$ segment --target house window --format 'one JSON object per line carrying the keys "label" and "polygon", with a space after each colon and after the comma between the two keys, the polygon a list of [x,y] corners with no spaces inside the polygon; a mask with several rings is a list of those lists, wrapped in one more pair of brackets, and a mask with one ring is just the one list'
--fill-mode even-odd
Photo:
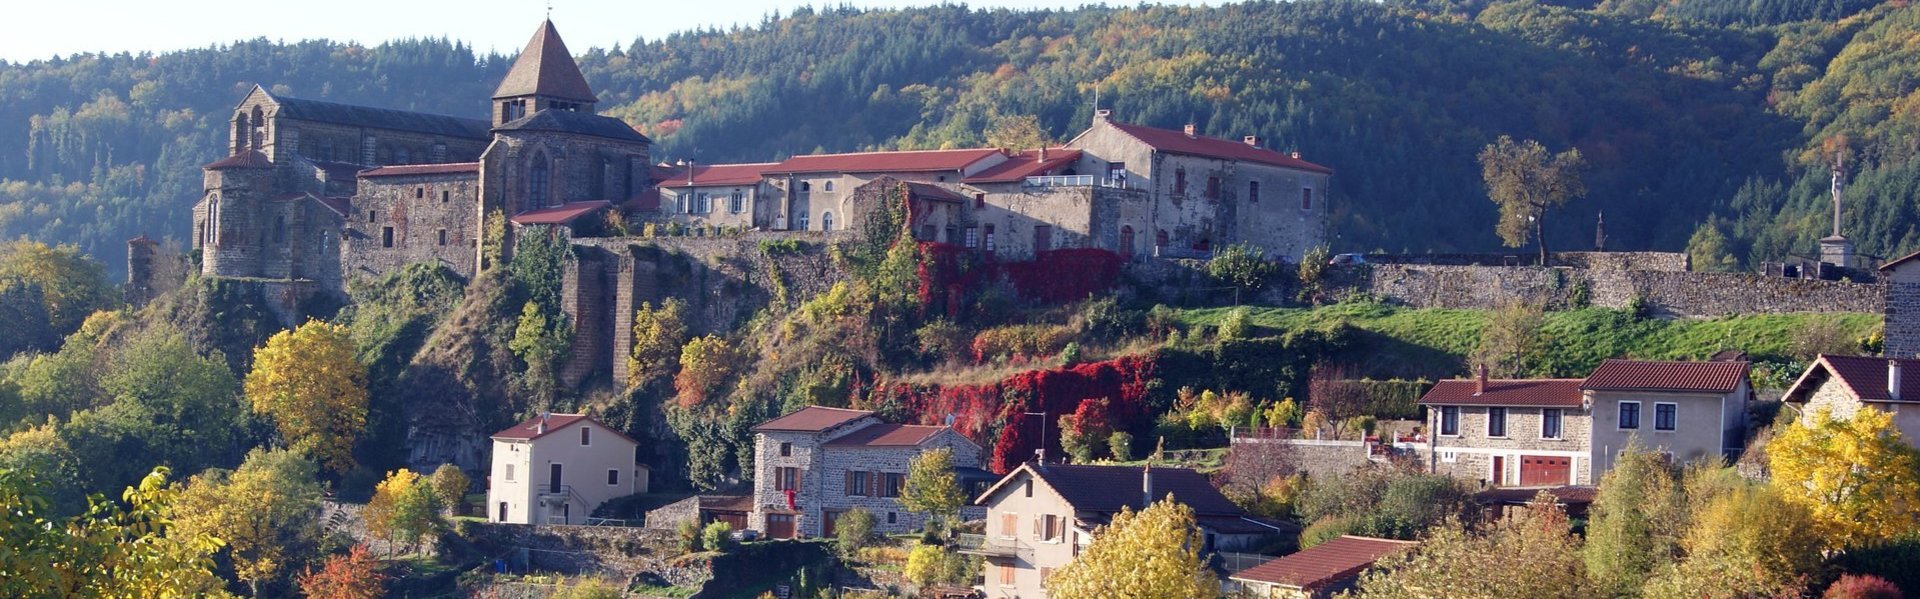
{"label": "house window", "polygon": [[1247,194],[1249,203],[1258,203],[1260,186],[1258,181],[1250,181],[1248,184],[1248,189]]}
{"label": "house window", "polygon": [[869,496],[871,485],[871,473],[864,471],[849,471],[847,477],[844,493],[849,496]]}
{"label": "house window", "polygon": [[1015,538],[1017,525],[1017,514],[1012,512],[1006,512],[1001,515],[1000,537],[1008,539]]}
{"label": "house window", "polygon": [[1218,199],[1220,196],[1221,181],[1217,176],[1209,176],[1207,182],[1206,197],[1210,199]]}
{"label": "house window", "polygon": [[1156,231],[1155,238],[1155,243],[1156,247],[1165,247],[1169,245],[1170,241],[1170,235],[1163,229]]}
{"label": "house window", "polygon": [[1453,463],[1457,462],[1458,454],[1452,451],[1445,451],[1440,453],[1440,461],[1444,463]]}
{"label": "house window", "polygon": [[1458,435],[1459,421],[1459,408],[1456,406],[1442,406],[1440,414],[1440,422],[1439,427],[1441,435],[1450,436]]}
{"label": "house window", "polygon": [[792,454],[792,444],[789,442],[782,442],[779,447],[779,455],[783,457],[790,457]]}
{"label": "house window", "polygon": [[1488,437],[1506,437],[1506,420],[1507,410],[1503,407],[1493,407],[1488,409]]}
{"label": "house window", "polygon": [[1622,402],[1619,404],[1618,421],[1618,428],[1624,430],[1631,430],[1638,429],[1640,425],[1640,402]]}
{"label": "house window", "polygon": [[504,478],[506,481],[511,482],[515,480],[515,465],[510,463],[505,465]]}
{"label": "house window", "polygon": [[823,187],[823,191],[831,192],[835,190],[834,180],[829,180],[824,182]]}
{"label": "house window", "polygon": [[744,193],[740,190],[735,189],[731,193],[729,199],[729,213],[738,214],[742,212],[744,208]]}
{"label": "house window", "polygon": [[1184,168],[1177,168],[1175,174],[1175,180],[1173,193],[1177,196],[1185,196],[1187,188],[1186,173]]}
{"label": "house window", "polygon": [[443,204],[450,202],[450,191],[443,190],[441,194],[441,200]]}
{"label": "house window", "polygon": [[1655,423],[1654,428],[1657,431],[1672,431],[1676,430],[1677,411],[1677,404],[1673,403],[1656,403]]}
{"label": "house window", "polygon": [[999,564],[999,584],[1004,587],[1011,587],[1015,585],[1015,569],[1013,565],[1009,564]]}
{"label": "house window", "polygon": [[795,223],[798,230],[805,230],[808,228],[809,214],[803,210],[795,216]]}
{"label": "house window", "polygon": [[376,212],[370,209],[367,214],[367,219],[369,223],[376,222]]}
{"label": "house window", "polygon": [[986,252],[991,253],[996,251],[996,246],[995,229],[993,225],[988,225],[985,227],[984,248]]}
{"label": "house window", "polygon": [[416,196],[415,194],[416,199],[424,198],[424,187],[416,187]]}
{"label": "house window", "polygon": [[975,193],[975,208],[983,208],[985,204],[986,193]]}
{"label": "house window", "polygon": [[610,486],[619,485],[619,470],[615,469],[609,469],[607,476],[607,484]]}
{"label": "house window", "polygon": [[779,491],[792,490],[798,490],[798,467],[777,467],[775,474],[775,490]]}
{"label": "house window", "polygon": [[877,497],[896,498],[900,496],[904,481],[904,475],[897,473],[877,473],[876,475],[879,486]]}
{"label": "house window", "polygon": [[1123,188],[1127,187],[1127,174],[1125,162],[1112,162],[1107,165],[1107,179],[1109,184],[1115,187]]}
{"label": "house window", "polygon": [[443,228],[437,230],[438,245],[443,246],[447,245],[448,241],[447,231]]}
{"label": "house window", "polygon": [[1563,409],[1542,409],[1542,428],[1541,437],[1544,439],[1560,439],[1562,434]]}
{"label": "house window", "polygon": [[825,212],[822,216],[821,223],[822,231],[830,231],[834,230],[834,218],[832,212]]}
{"label": "house window", "polygon": [[590,427],[583,427],[579,429],[580,431],[580,445],[585,446],[590,445]]}
{"label": "house window", "polygon": [[887,516],[887,524],[897,524],[897,512],[888,511]]}
{"label": "house window", "polygon": [[970,227],[965,230],[964,246],[969,249],[977,248],[979,243],[979,236],[978,227]]}
{"label": "house window", "polygon": [[1312,209],[1313,203],[1313,189],[1309,188],[1303,187],[1301,197],[1301,211],[1308,211]]}
{"label": "house window", "polygon": [[1049,514],[1044,516],[1041,522],[1042,527],[1040,538],[1043,542],[1054,543],[1060,542],[1064,536],[1062,524],[1063,520],[1057,515]]}
{"label": "house window", "polygon": [[394,228],[391,226],[386,226],[382,228],[382,239],[383,247],[388,248],[394,247]]}

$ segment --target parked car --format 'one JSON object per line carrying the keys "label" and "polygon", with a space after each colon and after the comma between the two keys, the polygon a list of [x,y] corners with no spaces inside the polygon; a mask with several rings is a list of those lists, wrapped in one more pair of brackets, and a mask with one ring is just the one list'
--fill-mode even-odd
{"label": "parked car", "polygon": [[1353,253],[1342,253],[1334,256],[1329,260],[1328,264],[1333,265],[1367,264],[1367,262],[1363,254]]}
{"label": "parked car", "polygon": [[744,529],[731,532],[731,537],[737,541],[752,541],[759,540],[762,536],[760,531],[749,529]]}

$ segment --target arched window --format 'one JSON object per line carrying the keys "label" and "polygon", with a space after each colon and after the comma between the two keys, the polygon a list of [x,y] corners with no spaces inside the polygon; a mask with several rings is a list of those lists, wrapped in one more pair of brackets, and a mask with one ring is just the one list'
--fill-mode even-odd
{"label": "arched window", "polygon": [[548,158],[543,154],[537,154],[533,157],[528,182],[528,207],[543,207],[549,203],[550,191],[550,168]]}
{"label": "arched window", "polygon": [[1123,226],[1120,233],[1119,248],[1119,253],[1125,258],[1133,258],[1134,234],[1134,229],[1130,226]]}
{"label": "arched window", "polygon": [[830,231],[834,230],[834,215],[830,212],[826,212],[822,214],[821,223],[821,231]]}
{"label": "arched window", "polygon": [[1155,238],[1155,245],[1158,247],[1165,247],[1169,245],[1169,236],[1167,232],[1163,230],[1157,230]]}
{"label": "arched window", "polygon": [[203,246],[217,247],[219,240],[219,228],[221,203],[218,194],[210,194],[207,209]]}
{"label": "arched window", "polygon": [[824,183],[824,191],[832,192],[835,188],[833,180],[829,180]]}
{"label": "arched window", "polygon": [[243,112],[235,117],[233,136],[233,143],[236,154],[250,150],[251,130],[250,120],[247,113]]}
{"label": "arched window", "polygon": [[266,130],[267,125],[263,109],[257,105],[252,109],[251,120],[251,146],[256,149],[263,147],[265,144]]}

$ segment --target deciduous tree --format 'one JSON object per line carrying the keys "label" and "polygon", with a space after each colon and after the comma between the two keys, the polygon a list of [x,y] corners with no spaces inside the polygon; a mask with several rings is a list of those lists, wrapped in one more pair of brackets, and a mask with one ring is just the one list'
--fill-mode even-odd
{"label": "deciduous tree", "polygon": [[1643,596],[1679,599],[1801,596],[1822,563],[1822,542],[1807,508],[1787,501],[1765,485],[1745,484],[1718,495],[1691,516],[1691,524],[1680,544],[1687,554],[1683,562],[1664,564],[1642,589]]}
{"label": "deciduous tree", "polygon": [[739,351],[725,338],[715,335],[708,335],[689,340],[682,350],[680,356],[680,372],[675,376],[676,403],[683,408],[692,408],[706,403],[710,399],[723,393],[723,383],[733,379],[740,364]]}
{"label": "deciduous tree", "polygon": [[1053,573],[1044,583],[1048,595],[1057,599],[1184,599],[1216,596],[1219,592],[1219,582],[1203,558],[1204,537],[1198,528],[1191,508],[1177,502],[1169,495],[1167,499],[1155,503],[1138,512],[1125,508],[1095,534],[1094,540],[1079,557]]}
{"label": "deciduous tree", "polygon": [[0,530],[0,596],[27,598],[177,599],[227,596],[223,582],[212,573],[212,556],[221,546],[219,539],[172,529],[163,513],[179,492],[178,487],[167,482],[167,468],[156,469],[136,486],[125,490],[120,503],[96,498],[85,514],[67,519],[49,515],[37,481],[28,473],[0,468]]}
{"label": "deciduous tree", "polygon": [[73,331],[94,311],[109,308],[118,302],[118,290],[108,282],[104,266],[86,255],[77,245],[49,246],[43,243],[23,239],[0,244],[0,280],[16,280],[32,284],[39,289],[49,323],[55,333],[62,334]]}
{"label": "deciduous tree", "polygon": [[385,576],[381,573],[379,563],[370,553],[364,545],[355,545],[345,554],[337,554],[327,558],[319,570],[310,570],[299,578],[300,589],[310,599],[377,599],[385,594]]}
{"label": "deciduous tree", "polygon": [[633,319],[633,348],[629,359],[628,386],[638,387],[672,374],[677,366],[682,347],[686,344],[688,333],[684,315],[685,305],[677,298],[669,298],[656,308],[650,303],[643,303]]}
{"label": "deciduous tree", "polygon": [[457,513],[466,500],[466,496],[471,487],[471,480],[461,468],[450,463],[440,465],[430,476],[429,482],[443,507]]}
{"label": "deciduous tree", "polygon": [[416,546],[423,537],[438,530],[443,523],[440,516],[438,497],[429,481],[410,470],[400,469],[392,472],[376,486],[375,493],[363,511],[363,516],[372,535],[393,544]]}
{"label": "deciduous tree", "polygon": [[1487,367],[1491,376],[1504,378],[1531,376],[1548,372],[1547,355],[1552,341],[1545,331],[1545,307],[1533,303],[1514,301],[1502,305],[1489,316],[1487,324],[1481,331],[1481,338],[1473,354],[1473,363]]}
{"label": "deciduous tree", "polygon": [[1600,590],[1617,595],[1630,594],[1640,587],[1655,570],[1676,560],[1679,540],[1684,528],[1684,496],[1672,469],[1662,456],[1636,444],[1630,444],[1602,479],[1592,510],[1584,556],[1586,569]]}
{"label": "deciduous tree", "polygon": [[[1381,560],[1359,580],[1357,597],[1367,599],[1423,599],[1442,596],[1452,599],[1499,599],[1517,597],[1548,599],[1583,599],[1601,596],[1590,587],[1583,573],[1578,538],[1571,533],[1569,520],[1550,495],[1543,494],[1530,505],[1509,511],[1509,515],[1481,530],[1470,530],[1454,520],[1435,527],[1415,550]],[[1488,569],[1498,564],[1497,576]]]}
{"label": "deciduous tree", "polygon": [[1767,450],[1774,488],[1788,501],[1808,507],[1832,550],[1895,537],[1909,530],[1920,514],[1920,459],[1901,437],[1889,414],[1864,406],[1847,419],[1836,419],[1824,408],[1813,413],[1806,422],[1777,431]]}
{"label": "deciduous tree", "polygon": [[1496,230],[1506,247],[1521,248],[1531,237],[1539,249],[1540,265],[1547,266],[1549,253],[1544,239],[1544,222],[1547,212],[1587,193],[1581,174],[1587,164],[1577,149],[1570,149],[1550,156],[1546,147],[1534,140],[1516,141],[1505,135],[1483,149],[1478,156],[1488,196],[1499,208],[1499,221]]}
{"label": "deciduous tree", "polygon": [[958,515],[960,509],[967,499],[953,474],[952,452],[950,448],[944,447],[920,453],[912,459],[900,499],[902,507],[912,511],[928,513],[943,523],[948,519]]}
{"label": "deciduous tree", "polygon": [[366,368],[355,359],[354,346],[344,326],[312,320],[294,330],[277,333],[255,355],[253,367],[245,382],[245,393],[255,412],[273,420],[285,445],[305,453],[329,470],[342,473],[353,465],[352,447],[366,423],[368,405]]}
{"label": "deciduous tree", "polygon": [[177,531],[221,539],[226,544],[237,578],[248,586],[253,596],[260,596],[263,587],[292,572],[316,552],[321,532],[319,522],[321,488],[317,482],[317,467],[299,454],[286,450],[255,449],[241,466],[233,472],[214,470],[193,477],[168,512]]}

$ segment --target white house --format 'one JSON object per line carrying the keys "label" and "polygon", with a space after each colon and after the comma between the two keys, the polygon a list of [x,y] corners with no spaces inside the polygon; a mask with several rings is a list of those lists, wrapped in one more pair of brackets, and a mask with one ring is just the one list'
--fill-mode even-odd
{"label": "white house", "polygon": [[492,521],[525,524],[583,524],[594,508],[613,498],[648,492],[648,468],[635,462],[637,442],[600,422],[581,414],[542,414],[493,435],[492,458],[488,490],[488,512]]}

